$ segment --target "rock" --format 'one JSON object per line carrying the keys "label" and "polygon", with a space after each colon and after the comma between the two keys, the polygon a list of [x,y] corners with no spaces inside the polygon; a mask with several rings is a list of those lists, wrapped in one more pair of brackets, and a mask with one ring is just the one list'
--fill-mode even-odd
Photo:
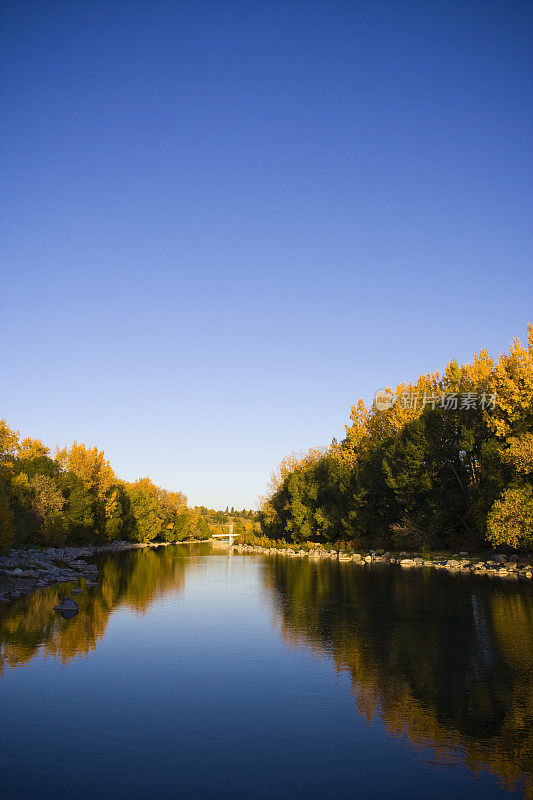
{"label": "rock", "polygon": [[36,578],[38,577],[38,573],[36,571],[32,570],[25,570],[20,573],[20,577],[27,578]]}
{"label": "rock", "polygon": [[54,607],[54,610],[62,612],[76,612],[80,609],[78,605],[71,597],[67,597],[62,600],[60,604]]}
{"label": "rock", "polygon": [[416,562],[412,559],[408,558],[402,558],[399,562],[399,564],[403,567],[408,567],[415,566]]}
{"label": "rock", "polygon": [[19,568],[16,568],[12,570],[11,575],[16,576],[22,576],[23,572],[23,570]]}
{"label": "rock", "polygon": [[71,590],[71,594],[76,595],[83,593],[83,590],[80,588],[74,588]]}
{"label": "rock", "polygon": [[469,555],[468,551],[462,551],[458,554],[462,557],[468,556]]}

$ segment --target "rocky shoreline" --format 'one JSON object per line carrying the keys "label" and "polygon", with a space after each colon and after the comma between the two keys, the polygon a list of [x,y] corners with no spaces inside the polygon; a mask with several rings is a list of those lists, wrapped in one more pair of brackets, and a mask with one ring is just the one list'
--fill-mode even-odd
{"label": "rocky shoreline", "polygon": [[105,545],[55,548],[12,549],[9,554],[0,557],[0,602],[7,602],[32,593],[38,589],[61,583],[76,582],[83,578],[87,585],[96,585],[98,577],[98,569],[96,565],[88,563],[85,559],[99,553],[112,552],[149,547],[159,547],[168,545],[168,542],[158,543],[138,543],[122,541],[115,541]]}
{"label": "rocky shoreline", "polygon": [[[115,541],[104,545],[56,548],[34,548],[11,550],[9,554],[0,557],[0,603],[18,599],[22,596],[31,594],[38,589],[57,584],[84,580],[85,585],[96,586],[98,578],[98,567],[85,560],[100,553],[128,550],[150,547],[155,548],[167,546],[169,542],[147,543],[138,543],[123,541]],[[254,553],[316,559],[332,559],[361,566],[380,564],[398,565],[403,568],[434,568],[456,573],[469,573],[516,580],[520,579],[529,580],[533,578],[533,554],[519,556],[495,553],[487,557],[476,557],[464,551],[448,556],[427,558],[418,553],[391,553],[380,550],[364,552],[339,551],[318,546],[313,549],[300,549],[296,547],[265,547],[254,545],[237,544],[232,547],[238,553]]]}
{"label": "rocky shoreline", "polygon": [[361,566],[370,566],[374,564],[396,564],[403,568],[420,568],[424,567],[444,570],[456,573],[469,573],[516,580],[521,579],[528,580],[533,578],[533,554],[520,556],[495,553],[486,558],[471,556],[465,551],[440,558],[425,558],[419,553],[402,552],[394,554],[381,550],[362,552],[339,551],[319,547],[308,550],[285,547],[263,547],[255,545],[235,545],[234,549],[240,553],[256,553],[294,557],[305,557],[313,559],[332,559]]}

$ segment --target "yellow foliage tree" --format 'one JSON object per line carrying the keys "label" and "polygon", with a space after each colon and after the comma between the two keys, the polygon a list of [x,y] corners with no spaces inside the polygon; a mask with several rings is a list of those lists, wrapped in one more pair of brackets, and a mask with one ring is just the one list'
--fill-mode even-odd
{"label": "yellow foliage tree", "polygon": [[487,414],[487,422],[489,426],[500,439],[510,436],[516,436],[533,431],[533,324],[529,324],[528,329],[528,342],[527,347],[523,347],[519,339],[515,339],[509,353],[500,356],[493,372],[490,383],[491,391],[496,395],[495,408],[493,412]]}
{"label": "yellow foliage tree", "polygon": [[55,458],[62,468],[72,472],[81,479],[87,489],[94,492],[95,496],[101,499],[105,498],[107,492],[117,479],[109,461],[105,459],[104,451],[99,451],[96,447],[88,448],[85,444],[74,442],[70,448],[56,449]]}

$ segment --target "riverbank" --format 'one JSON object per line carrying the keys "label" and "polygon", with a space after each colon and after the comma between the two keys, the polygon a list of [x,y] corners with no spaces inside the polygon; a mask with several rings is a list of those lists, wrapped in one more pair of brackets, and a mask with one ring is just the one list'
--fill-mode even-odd
{"label": "riverbank", "polygon": [[464,551],[458,553],[442,554],[426,558],[419,553],[409,553],[405,552],[393,553],[382,550],[356,552],[330,549],[318,546],[313,549],[300,549],[296,546],[265,546],[246,544],[239,544],[234,546],[238,553],[256,553],[316,559],[337,559],[341,562],[354,564],[362,567],[377,564],[396,564],[406,569],[423,568],[443,569],[448,571],[470,573],[516,580],[520,579],[529,580],[533,578],[533,553],[525,554],[521,556],[494,553],[487,556],[477,556]]}
{"label": "riverbank", "polygon": [[90,585],[98,580],[98,567],[84,560],[99,553],[112,552],[150,547],[153,548],[164,547],[175,543],[163,542],[140,543],[124,541],[114,541],[104,545],[72,546],[57,548],[38,548],[14,549],[4,556],[0,556],[0,602],[7,602],[32,593],[38,589],[61,583],[76,582],[82,579]]}
{"label": "riverbank", "polygon": [[[410,553],[403,551],[395,553],[378,550],[355,552],[348,550],[334,550],[318,545],[311,547],[307,544],[305,548],[284,544],[266,546],[247,544],[237,544],[233,546],[234,551],[244,554],[261,554],[314,559],[332,559],[362,567],[378,564],[398,565],[404,569],[429,568],[509,579],[531,580],[533,576],[533,553],[519,556],[499,553],[476,555],[465,552],[432,555],[428,557],[416,552]],[[12,549],[9,554],[0,557],[0,602],[8,602],[45,587],[63,583],[84,581],[86,585],[94,585],[98,580],[98,567],[85,560],[101,553],[138,549],[166,547],[170,544],[197,543],[201,540],[191,540],[187,542],[161,542],[139,543],[123,541],[116,541],[103,545],[91,545],[75,547]]]}

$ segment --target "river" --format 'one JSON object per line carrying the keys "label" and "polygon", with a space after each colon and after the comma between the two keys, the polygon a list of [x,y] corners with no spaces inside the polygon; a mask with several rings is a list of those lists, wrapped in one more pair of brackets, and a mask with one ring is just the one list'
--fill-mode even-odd
{"label": "river", "polygon": [[176,545],[100,556],[100,582],[76,597],[81,611],[68,621],[52,610],[75,584],[45,589],[0,607],[0,779],[3,798],[182,798],[400,798],[533,798],[533,589],[526,583],[434,571],[271,556],[232,555],[208,545]]}

